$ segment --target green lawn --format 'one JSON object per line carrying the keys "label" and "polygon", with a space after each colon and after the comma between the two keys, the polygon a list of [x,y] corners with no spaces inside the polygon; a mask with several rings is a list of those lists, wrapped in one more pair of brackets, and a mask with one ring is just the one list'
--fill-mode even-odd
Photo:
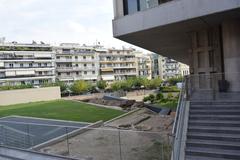
{"label": "green lawn", "polygon": [[63,100],[58,100],[54,101],[38,102],[31,103],[14,105],[6,106],[0,106],[0,117],[8,116],[13,115],[26,116],[42,118],[58,119],[63,120],[77,121],[86,122],[95,122],[101,120],[106,121],[118,116],[124,113],[124,112],[117,110],[98,107],[91,105],[79,102]]}

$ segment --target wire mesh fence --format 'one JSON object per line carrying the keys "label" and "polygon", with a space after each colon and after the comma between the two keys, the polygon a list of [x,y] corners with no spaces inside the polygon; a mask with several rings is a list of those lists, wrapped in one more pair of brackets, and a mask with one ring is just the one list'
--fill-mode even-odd
{"label": "wire mesh fence", "polygon": [[122,130],[104,127],[94,128],[86,126],[82,127],[74,126],[66,126],[42,124],[21,123],[15,122],[0,122],[0,143],[4,146],[26,149],[30,149],[44,153],[59,155],[89,160],[104,160],[108,159],[117,160],[144,160],[148,159],[157,160],[171,160],[171,143],[170,137],[159,132],[128,130]]}

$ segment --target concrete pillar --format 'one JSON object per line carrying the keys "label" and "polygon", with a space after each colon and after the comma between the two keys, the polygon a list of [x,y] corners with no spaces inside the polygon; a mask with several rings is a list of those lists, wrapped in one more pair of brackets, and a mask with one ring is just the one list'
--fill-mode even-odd
{"label": "concrete pillar", "polygon": [[222,27],[223,48],[224,56],[224,60],[225,78],[230,84],[230,91],[237,92],[235,91],[239,92],[240,90],[240,20],[231,20],[233,21],[229,21],[223,22]]}

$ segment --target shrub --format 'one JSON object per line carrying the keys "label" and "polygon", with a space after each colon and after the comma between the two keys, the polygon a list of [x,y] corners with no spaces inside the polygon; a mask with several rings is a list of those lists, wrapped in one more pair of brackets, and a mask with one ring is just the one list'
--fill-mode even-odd
{"label": "shrub", "polygon": [[97,82],[97,87],[100,89],[105,89],[107,86],[107,82],[102,80]]}
{"label": "shrub", "polygon": [[111,88],[114,92],[115,91],[121,90],[121,86],[120,82],[115,82],[111,84]]}
{"label": "shrub", "polygon": [[22,89],[33,88],[33,85],[31,84],[23,84],[14,86],[10,85],[0,86],[0,90],[9,90]]}
{"label": "shrub", "polygon": [[167,95],[167,99],[172,100],[174,99],[174,97],[172,93],[168,93]]}
{"label": "shrub", "polygon": [[76,94],[80,94],[88,92],[91,88],[91,85],[89,84],[90,83],[82,80],[79,81],[75,81],[71,87],[71,91]]}
{"label": "shrub", "polygon": [[150,101],[152,104],[155,100],[155,96],[152,94],[148,95],[150,96],[144,97],[143,101],[145,102]]}
{"label": "shrub", "polygon": [[156,100],[159,100],[157,101],[162,100],[164,99],[164,95],[162,93],[158,93],[156,96]]}
{"label": "shrub", "polygon": [[159,78],[154,78],[156,79],[148,80],[148,81],[146,85],[146,88],[151,89],[155,89],[159,87],[160,87],[160,86],[162,82],[163,81]]}
{"label": "shrub", "polygon": [[177,77],[171,78],[167,80],[171,86],[174,86],[178,83],[183,81],[183,77],[181,76],[179,77]]}
{"label": "shrub", "polygon": [[160,91],[163,92],[179,92],[180,90],[175,86],[162,86],[164,87],[160,87]]}

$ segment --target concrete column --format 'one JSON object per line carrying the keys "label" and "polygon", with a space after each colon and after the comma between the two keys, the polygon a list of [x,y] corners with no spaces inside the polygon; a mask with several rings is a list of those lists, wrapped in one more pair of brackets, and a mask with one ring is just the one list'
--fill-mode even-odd
{"label": "concrete column", "polygon": [[225,74],[226,72],[225,78],[230,84],[230,91],[237,92],[235,91],[239,92],[240,90],[240,20],[231,20],[233,21],[229,21],[223,22],[222,27],[223,46],[224,58],[224,64]]}

